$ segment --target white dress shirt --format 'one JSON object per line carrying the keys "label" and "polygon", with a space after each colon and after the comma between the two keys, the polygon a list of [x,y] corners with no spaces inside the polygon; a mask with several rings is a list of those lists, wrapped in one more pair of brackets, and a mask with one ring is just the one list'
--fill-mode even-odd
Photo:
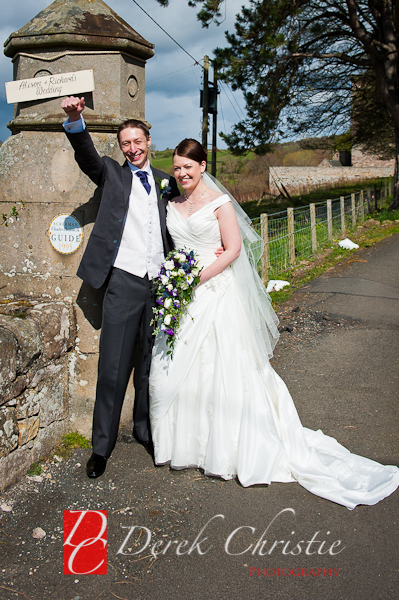
{"label": "white dress shirt", "polygon": [[[164,258],[164,254],[159,215],[157,195],[154,178],[149,161],[140,171],[146,171],[151,190],[149,195],[135,172],[140,169],[127,162],[132,172],[132,184],[122,237],[114,262],[114,266],[142,278],[147,274],[150,280],[158,275],[159,269]],[[69,118],[62,126],[70,133],[78,133],[83,131],[86,126],[82,116],[80,121],[69,122]]]}

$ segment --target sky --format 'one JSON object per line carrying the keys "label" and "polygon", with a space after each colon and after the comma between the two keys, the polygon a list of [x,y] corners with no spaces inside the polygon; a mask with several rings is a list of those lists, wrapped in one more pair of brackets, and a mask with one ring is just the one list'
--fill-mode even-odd
{"label": "sky", "polygon": [[[161,30],[150,19],[132,0],[107,0],[107,4],[141,35],[155,45],[155,56],[146,63],[146,120],[152,124],[152,140],[158,150],[175,147],[184,137],[193,137],[201,141],[201,126],[202,110],[199,106],[200,92],[202,85],[202,69]],[[189,7],[187,0],[170,0],[168,8],[163,8],[154,0],[137,0],[138,4],[198,61],[202,61],[205,54],[212,58],[214,48],[226,46],[224,31],[234,31],[235,15],[240,12],[241,5],[250,3],[244,0],[226,0],[223,10],[223,23],[219,26],[212,24],[208,29],[202,28],[196,17],[197,9]],[[0,39],[3,44],[11,33],[21,28],[43,9],[51,4],[51,0],[18,0],[18,2],[4,2],[1,11]],[[219,98],[218,131],[229,132],[234,124],[244,117],[244,102],[241,92],[233,92],[223,84]],[[0,53],[0,140],[4,141],[11,133],[5,124],[12,119],[12,105],[6,104],[5,83],[13,78],[11,59]],[[218,135],[218,148],[226,147]],[[210,68],[210,82],[214,78]],[[212,136],[208,133],[208,145]]]}

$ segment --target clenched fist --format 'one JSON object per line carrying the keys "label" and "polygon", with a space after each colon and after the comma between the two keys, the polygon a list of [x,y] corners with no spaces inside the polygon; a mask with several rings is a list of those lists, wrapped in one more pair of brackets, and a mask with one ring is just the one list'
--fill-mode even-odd
{"label": "clenched fist", "polygon": [[80,119],[81,114],[85,107],[85,102],[84,97],[78,98],[79,97],[70,96],[62,100],[61,106],[62,108],[68,116],[70,122],[76,121]]}

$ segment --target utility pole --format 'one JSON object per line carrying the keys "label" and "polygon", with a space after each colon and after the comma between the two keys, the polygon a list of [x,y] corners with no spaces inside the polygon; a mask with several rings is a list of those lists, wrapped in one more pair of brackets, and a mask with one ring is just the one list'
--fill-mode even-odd
{"label": "utility pole", "polygon": [[212,130],[212,159],[211,174],[216,178],[216,163],[217,155],[216,157],[217,145],[217,96],[218,92],[217,83],[217,73],[214,68],[214,81],[213,86],[214,84],[215,102],[215,110],[213,111]]}
{"label": "utility pole", "polygon": [[208,122],[208,109],[209,103],[208,98],[209,76],[209,58],[206,54],[204,57],[203,82],[203,110],[202,133],[202,146],[207,154],[207,144]]}

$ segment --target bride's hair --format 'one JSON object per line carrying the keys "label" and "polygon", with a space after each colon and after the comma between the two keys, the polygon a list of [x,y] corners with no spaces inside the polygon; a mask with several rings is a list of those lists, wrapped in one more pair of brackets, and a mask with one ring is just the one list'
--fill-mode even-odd
{"label": "bride's hair", "polygon": [[197,140],[190,138],[186,138],[179,143],[176,147],[173,153],[173,157],[176,155],[188,158],[197,162],[200,164],[205,161],[207,163],[207,155],[202,146]]}

